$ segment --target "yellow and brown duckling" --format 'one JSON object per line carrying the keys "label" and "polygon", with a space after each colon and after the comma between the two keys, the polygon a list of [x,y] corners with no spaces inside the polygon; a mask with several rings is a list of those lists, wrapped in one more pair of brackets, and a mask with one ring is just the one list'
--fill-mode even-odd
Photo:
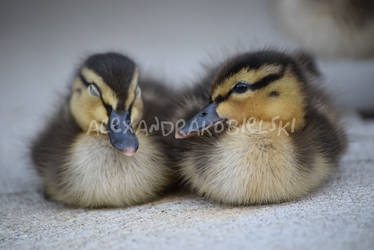
{"label": "yellow and brown duckling", "polygon": [[32,150],[32,158],[40,175],[43,179],[45,195],[49,198],[69,205],[81,207],[115,207],[133,205],[154,199],[169,183],[169,171],[165,149],[156,134],[149,135],[136,129],[141,120],[151,122],[156,114],[164,109],[164,105],[170,106],[163,97],[164,103],[159,105],[146,97],[161,94],[164,88],[156,83],[142,82],[138,83],[139,74],[136,64],[129,58],[116,52],[91,55],[78,70],[71,87],[71,93],[50,122],[34,142]]}
{"label": "yellow and brown duckling", "polygon": [[303,196],[322,184],[337,163],[345,148],[345,136],[338,124],[338,118],[326,96],[316,85],[319,80],[319,73],[312,58],[303,53],[287,54],[275,51],[259,51],[239,55],[230,59],[186,94],[175,116],[190,119],[176,134],[176,138],[186,138],[177,144],[180,172],[187,184],[199,194],[209,199],[228,204],[258,204],[289,201]]}

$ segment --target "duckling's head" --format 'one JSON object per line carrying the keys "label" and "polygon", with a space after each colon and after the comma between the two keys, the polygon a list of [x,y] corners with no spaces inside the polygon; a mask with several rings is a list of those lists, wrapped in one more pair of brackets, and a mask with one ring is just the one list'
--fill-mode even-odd
{"label": "duckling's head", "polygon": [[129,58],[123,55],[115,53],[106,53],[102,54],[95,54],[89,57],[78,70],[76,77],[72,86],[72,95],[70,101],[70,109],[73,116],[77,123],[84,132],[89,132],[93,124],[105,125],[105,129],[100,132],[108,134],[111,144],[117,149],[129,156],[135,154],[138,148],[138,141],[134,129],[142,116],[143,104],[141,97],[141,92],[138,83],[138,71],[135,63]]}
{"label": "duckling's head", "polygon": [[305,109],[306,105],[305,90],[305,79],[301,68],[293,57],[283,53],[274,51],[260,51],[258,52],[242,54],[231,59],[221,67],[213,78],[211,85],[210,103],[190,120],[186,124],[176,135],[177,138],[184,138],[195,134],[202,129],[210,126],[219,121],[226,120],[233,121],[235,124],[239,125],[251,119],[258,121],[280,123],[286,124],[288,122],[292,123],[294,131],[303,127],[305,122]]}

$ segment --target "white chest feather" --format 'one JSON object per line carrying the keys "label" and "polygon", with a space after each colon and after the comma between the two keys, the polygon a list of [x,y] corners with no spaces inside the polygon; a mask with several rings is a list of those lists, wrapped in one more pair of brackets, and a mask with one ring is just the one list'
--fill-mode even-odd
{"label": "white chest feather", "polygon": [[64,189],[59,191],[58,198],[63,201],[73,204],[78,204],[82,206],[121,206],[139,203],[151,199],[167,184],[168,170],[165,164],[165,158],[162,154],[160,149],[153,143],[151,138],[140,134],[137,135],[140,143],[138,151],[134,156],[130,157],[124,155],[112,147],[107,137],[103,136],[89,136],[82,134],[76,140],[71,149],[70,161],[67,163],[63,172]]}
{"label": "white chest feather", "polygon": [[325,178],[328,170],[326,161],[320,157],[316,157],[314,165],[309,172],[300,169],[296,153],[295,146],[292,142],[290,137],[286,135],[279,135],[275,132],[265,134],[242,132],[222,135],[221,139],[217,140],[212,150],[207,151],[209,155],[204,158],[210,159],[198,170],[195,165],[196,159],[194,154],[186,154],[186,160],[182,169],[184,175],[191,185],[195,189],[200,193],[212,199],[227,203],[242,204],[276,202],[292,199],[300,196],[304,194]]}

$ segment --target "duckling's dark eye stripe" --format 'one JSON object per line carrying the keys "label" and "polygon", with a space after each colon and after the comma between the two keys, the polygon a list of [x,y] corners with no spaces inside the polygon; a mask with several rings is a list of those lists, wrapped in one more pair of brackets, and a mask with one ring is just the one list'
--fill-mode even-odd
{"label": "duckling's dark eye stripe", "polygon": [[97,86],[97,84],[93,83],[95,82],[90,83],[80,74],[79,73],[79,77],[83,84],[87,87],[89,87],[89,85],[93,85],[97,90],[99,93],[99,95],[100,99],[104,106],[107,112],[108,116],[109,116],[112,111],[112,107],[103,100],[101,89]]}
{"label": "duckling's dark eye stripe", "polygon": [[258,81],[253,84],[249,85],[249,87],[252,91],[263,88],[270,84],[270,83],[279,79],[283,77],[284,76],[285,68],[287,67],[282,67],[281,71],[277,74],[270,74]]}
{"label": "duckling's dark eye stripe", "polygon": [[102,97],[101,99],[103,104],[107,112],[107,114],[109,117],[113,109],[111,108],[113,107],[103,101]]}
{"label": "duckling's dark eye stripe", "polygon": [[224,96],[219,95],[214,99],[214,103],[217,104],[218,104],[228,99],[228,98],[231,93],[231,90],[229,93]]}
{"label": "duckling's dark eye stripe", "polygon": [[279,74],[272,74],[268,75],[255,83],[248,86],[249,89],[253,91],[259,89],[263,88],[270,84],[270,83],[279,79],[283,76],[283,73]]}
{"label": "duckling's dark eye stripe", "polygon": [[[252,90],[253,91],[263,88],[270,84],[270,83],[279,79],[283,77],[284,73],[284,69],[279,73],[281,74],[270,74],[258,81],[253,84],[248,84],[248,89]],[[225,96],[218,95],[214,100],[215,103],[218,104],[228,99],[230,95],[234,92],[232,88]]]}
{"label": "duckling's dark eye stripe", "polygon": [[88,83],[84,77],[80,74],[79,73],[79,77],[82,83],[87,87],[89,87],[90,83]]}

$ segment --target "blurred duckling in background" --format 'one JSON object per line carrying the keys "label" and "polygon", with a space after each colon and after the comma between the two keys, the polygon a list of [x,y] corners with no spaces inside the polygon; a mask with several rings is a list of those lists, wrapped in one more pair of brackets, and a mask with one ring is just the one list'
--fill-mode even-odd
{"label": "blurred duckling in background", "polygon": [[163,104],[155,103],[151,100],[142,98],[142,89],[144,96],[154,96],[161,93],[165,88],[155,83],[143,82],[138,85],[138,69],[134,62],[126,56],[115,53],[105,53],[90,56],[77,71],[72,87],[72,92],[64,102],[59,111],[55,113],[51,121],[33,143],[32,152],[32,158],[40,175],[43,179],[45,197],[70,205],[80,207],[115,207],[132,205],[149,201],[157,197],[169,183],[169,171],[163,147],[156,134],[148,136],[143,132],[136,129],[142,118],[146,123],[151,121],[157,113],[169,106],[164,98]]}
{"label": "blurred duckling in background", "polygon": [[339,125],[338,118],[327,97],[316,85],[319,73],[312,58],[303,53],[287,54],[275,51],[259,51],[252,53],[245,53],[230,59],[186,94],[174,116],[190,118],[176,134],[176,138],[186,138],[177,144],[180,172],[184,180],[199,194],[209,199],[228,204],[258,204],[288,201],[304,196],[323,183],[338,162],[346,146],[345,136]]}
{"label": "blurred duckling in background", "polygon": [[281,27],[300,43],[301,46],[319,56],[324,57],[349,57],[353,58],[366,57],[374,57],[374,0],[368,0],[281,0],[275,2],[274,6],[280,21]]}

